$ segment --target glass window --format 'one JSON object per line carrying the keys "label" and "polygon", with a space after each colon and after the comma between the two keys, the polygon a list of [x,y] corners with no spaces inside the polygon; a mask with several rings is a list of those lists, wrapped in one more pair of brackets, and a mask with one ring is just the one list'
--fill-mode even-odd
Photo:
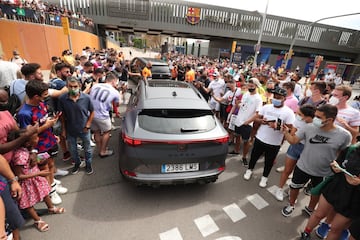
{"label": "glass window", "polygon": [[213,129],[216,125],[213,113],[209,110],[187,109],[145,109],[140,112],[138,118],[139,126],[144,129],[148,131],[157,132],[155,133],[175,134],[202,133]]}

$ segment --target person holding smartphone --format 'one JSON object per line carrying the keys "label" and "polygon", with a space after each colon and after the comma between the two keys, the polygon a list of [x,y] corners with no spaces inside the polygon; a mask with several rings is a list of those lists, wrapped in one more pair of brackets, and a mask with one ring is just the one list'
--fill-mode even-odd
{"label": "person holding smartphone", "polygon": [[244,175],[244,180],[250,180],[257,161],[263,153],[265,156],[265,161],[263,174],[259,183],[259,187],[265,188],[267,185],[268,178],[277,155],[282,144],[284,135],[280,128],[284,124],[291,128],[295,118],[294,112],[288,107],[284,105],[287,93],[285,89],[277,87],[272,91],[273,95],[272,104],[268,104],[262,107],[248,122],[254,121],[260,124],[260,126],[255,136],[255,139],[250,159],[249,166]]}

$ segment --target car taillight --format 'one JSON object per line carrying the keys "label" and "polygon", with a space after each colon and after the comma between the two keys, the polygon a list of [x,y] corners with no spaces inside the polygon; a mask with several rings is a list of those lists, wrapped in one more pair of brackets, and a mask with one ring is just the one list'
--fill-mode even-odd
{"label": "car taillight", "polygon": [[123,141],[127,144],[133,146],[138,146],[142,144],[142,141],[138,139],[135,139],[131,138],[128,136],[124,134],[123,135]]}
{"label": "car taillight", "polygon": [[136,173],[135,172],[127,171],[129,170],[124,170],[123,173],[124,175],[132,177],[136,177]]}
{"label": "car taillight", "polygon": [[225,166],[222,166],[218,168],[218,171],[222,171],[221,172],[225,170]]}
{"label": "car taillight", "polygon": [[207,140],[196,140],[176,141],[151,141],[136,139],[130,137],[124,134],[123,135],[123,141],[127,144],[133,146],[138,146],[144,144],[149,144],[153,143],[155,144],[164,143],[172,145],[172,144],[176,145],[177,144],[187,144],[198,143],[211,142],[223,144],[221,143],[227,143],[229,139],[229,138],[228,134],[227,136],[215,139]]}
{"label": "car taillight", "polygon": [[227,143],[229,139],[229,136],[228,136],[221,138],[213,140],[216,142],[219,143]]}

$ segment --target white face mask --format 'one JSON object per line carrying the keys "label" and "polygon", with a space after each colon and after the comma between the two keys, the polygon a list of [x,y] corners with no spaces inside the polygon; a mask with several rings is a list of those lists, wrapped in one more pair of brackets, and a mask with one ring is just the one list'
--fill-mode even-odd
{"label": "white face mask", "polygon": [[320,128],[324,126],[324,124],[320,118],[314,117],[313,120],[313,125],[316,127]]}
{"label": "white face mask", "polygon": [[337,105],[339,102],[339,98],[332,96],[331,96],[328,103],[332,105]]}

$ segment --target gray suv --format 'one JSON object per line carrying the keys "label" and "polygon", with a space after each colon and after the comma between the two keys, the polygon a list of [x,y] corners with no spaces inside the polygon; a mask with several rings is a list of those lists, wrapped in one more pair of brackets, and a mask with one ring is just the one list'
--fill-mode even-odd
{"label": "gray suv", "polygon": [[225,161],[228,150],[228,134],[219,121],[213,114],[206,101],[193,85],[183,82],[168,80],[150,80],[139,82],[136,90],[132,93],[123,119],[120,140],[119,168],[121,173],[126,179],[134,181],[138,184],[153,185],[185,183],[192,183],[197,182],[204,183],[215,182],[225,168]]}

